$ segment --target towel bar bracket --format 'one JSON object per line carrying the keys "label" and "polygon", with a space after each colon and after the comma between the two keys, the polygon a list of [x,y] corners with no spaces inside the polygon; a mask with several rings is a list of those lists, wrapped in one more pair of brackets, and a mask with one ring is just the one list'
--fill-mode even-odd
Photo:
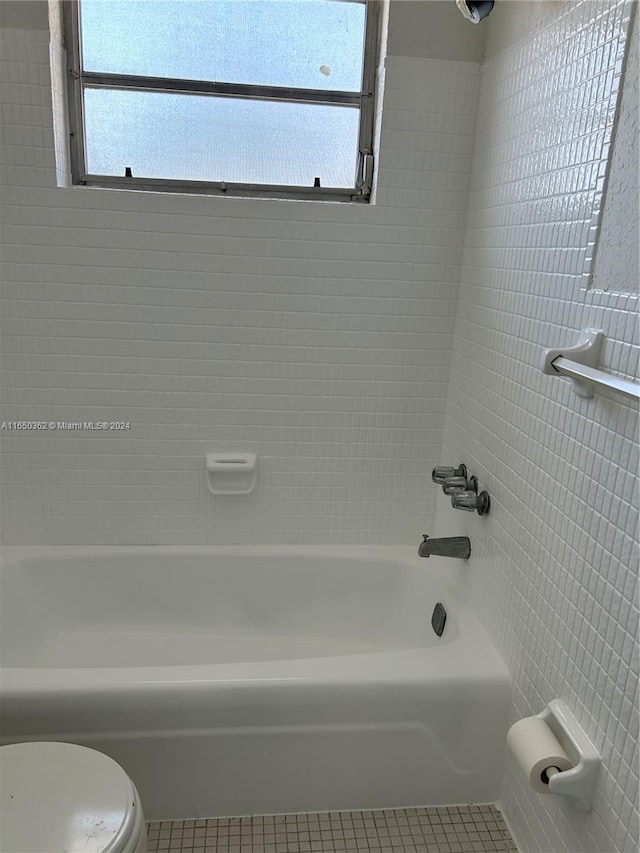
{"label": "towel bar bracket", "polygon": [[[561,372],[554,365],[554,361],[559,358],[565,358],[582,365],[592,368],[597,368],[601,358],[603,344],[605,336],[602,330],[588,328],[582,331],[577,344],[571,347],[548,349],[544,352],[542,367],[543,374],[557,375]],[[591,398],[594,392],[593,383],[577,378],[572,378],[574,389],[578,395],[587,398]]]}
{"label": "towel bar bracket", "polygon": [[541,367],[543,373],[551,375],[562,375],[571,379],[577,394],[585,398],[592,398],[596,386],[613,390],[630,399],[640,400],[640,384],[617,376],[597,368],[601,355],[605,336],[603,330],[585,329],[581,333],[578,343],[573,347],[546,350],[543,355]]}

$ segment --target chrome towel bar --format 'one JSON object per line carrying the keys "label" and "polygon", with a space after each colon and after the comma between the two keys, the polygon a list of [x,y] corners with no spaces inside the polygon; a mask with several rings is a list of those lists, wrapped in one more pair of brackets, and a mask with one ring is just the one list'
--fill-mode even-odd
{"label": "chrome towel bar", "polygon": [[549,349],[543,354],[542,371],[549,375],[559,374],[573,379],[575,393],[586,398],[592,398],[595,387],[604,387],[615,391],[630,399],[640,400],[640,384],[619,377],[597,368],[600,358],[605,335],[602,330],[584,329],[576,346],[559,349]]}

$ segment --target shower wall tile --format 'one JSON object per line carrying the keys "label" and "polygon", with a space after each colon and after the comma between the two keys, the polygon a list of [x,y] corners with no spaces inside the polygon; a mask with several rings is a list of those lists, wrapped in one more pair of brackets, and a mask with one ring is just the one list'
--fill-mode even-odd
{"label": "shower wall tile", "polygon": [[[598,290],[591,280],[594,223],[598,222],[630,9],[626,2],[547,4],[547,17],[532,33],[492,55],[483,66],[478,115],[478,128],[444,438],[443,462],[465,461],[492,495],[491,513],[482,518],[452,511],[441,497],[436,512],[438,533],[469,534],[473,558],[459,575],[515,678],[513,720],[541,711],[553,697],[563,699],[601,750],[604,762],[591,812],[587,816],[556,798],[536,796],[523,781],[509,758],[500,805],[520,850],[530,853],[629,853],[638,849],[638,445],[638,407],[611,392],[598,391],[591,401],[576,396],[568,379],[543,375],[539,367],[544,348],[574,344],[582,327],[603,328],[607,337],[602,367],[626,378],[638,380],[638,282],[629,266],[623,292]],[[528,4],[502,3],[495,13],[514,16],[509,30],[516,31]],[[637,54],[634,50],[626,70],[625,87],[637,85]],[[613,144],[613,160],[630,155]],[[616,250],[609,245],[598,246],[598,254]]]}
{"label": "shower wall tile", "polygon": [[[377,204],[351,205],[176,196],[59,187],[65,163],[54,156],[53,125],[61,121],[59,106],[53,116],[47,34],[14,30],[2,35],[4,263],[2,317],[4,359],[2,421],[126,422],[131,428],[119,431],[2,431],[3,544],[297,543],[416,542],[435,506],[426,478],[441,443],[473,145],[479,66],[473,63],[388,57]],[[250,497],[214,498],[205,491],[204,454],[213,451],[255,451],[259,456],[258,488]],[[60,54],[52,50],[58,106]]]}

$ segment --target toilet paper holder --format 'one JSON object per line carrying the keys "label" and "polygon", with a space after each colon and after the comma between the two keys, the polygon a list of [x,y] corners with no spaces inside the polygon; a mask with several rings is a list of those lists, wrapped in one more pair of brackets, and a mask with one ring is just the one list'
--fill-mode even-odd
{"label": "toilet paper holder", "polygon": [[594,792],[602,760],[599,753],[588,736],[573,715],[561,700],[553,699],[537,717],[543,720],[555,736],[573,764],[572,768],[549,776],[549,792],[570,798],[578,809],[586,812],[590,811]]}

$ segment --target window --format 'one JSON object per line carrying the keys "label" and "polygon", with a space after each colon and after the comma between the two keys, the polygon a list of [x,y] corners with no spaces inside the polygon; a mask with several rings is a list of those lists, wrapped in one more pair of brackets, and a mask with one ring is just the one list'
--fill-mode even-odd
{"label": "window", "polygon": [[378,26],[378,3],[361,0],[80,0],[65,3],[65,31],[69,56],[71,153],[73,182],[89,186],[216,194],[367,201],[371,191],[375,75]]}

